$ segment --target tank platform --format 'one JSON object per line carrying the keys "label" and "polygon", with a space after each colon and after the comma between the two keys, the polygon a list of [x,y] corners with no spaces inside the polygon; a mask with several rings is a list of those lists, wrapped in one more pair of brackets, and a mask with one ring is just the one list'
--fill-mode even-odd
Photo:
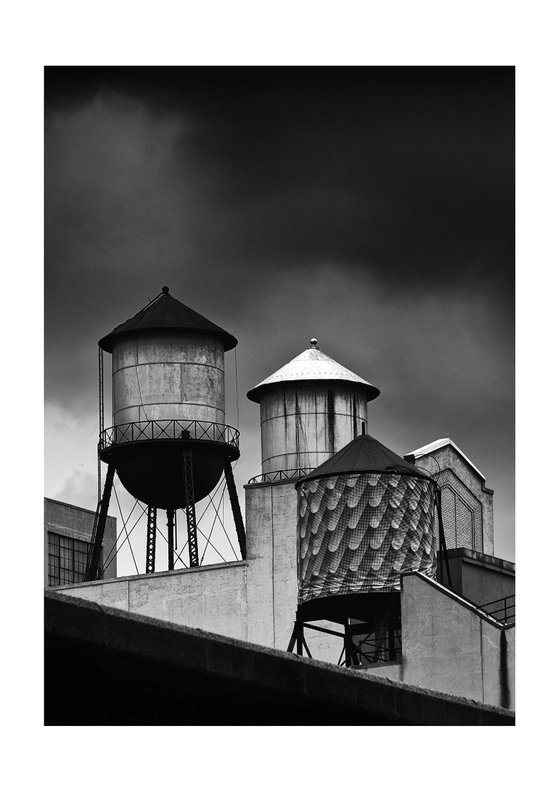
{"label": "tank platform", "polygon": [[224,470],[225,463],[234,461],[239,458],[239,431],[228,425],[196,420],[159,420],[131,422],[111,427],[101,432],[99,444],[99,458],[108,464],[113,463],[123,485],[131,495],[144,503],[157,508],[173,509],[184,508],[186,504],[184,469],[185,452],[192,455],[195,502],[200,501],[214,489]]}

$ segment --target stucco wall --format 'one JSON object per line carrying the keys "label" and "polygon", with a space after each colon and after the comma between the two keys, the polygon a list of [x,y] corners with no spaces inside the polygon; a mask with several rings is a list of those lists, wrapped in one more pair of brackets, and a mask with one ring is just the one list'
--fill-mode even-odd
{"label": "stucco wall", "polygon": [[[297,493],[293,481],[246,485],[247,545],[247,591],[249,622],[248,629],[248,641],[283,650],[287,649],[293,629],[297,606],[297,536]],[[342,640],[308,629],[305,637],[314,659],[336,662],[342,647]],[[337,629],[332,623],[317,622],[318,626]]]}
{"label": "stucco wall", "polygon": [[[165,572],[63,587],[65,593],[131,612],[282,650],[287,648],[292,631],[297,604],[296,523],[297,495],[293,481],[246,486],[246,505],[247,561]],[[504,702],[503,679],[503,652],[500,646],[500,625],[491,619],[486,619],[459,597],[420,575],[413,574],[402,577],[402,629],[403,663],[369,668],[365,673],[396,679],[433,690],[462,696],[498,706]],[[306,637],[314,659],[336,663],[342,647],[341,639],[306,630]],[[508,628],[505,634],[510,708],[514,707],[514,628]],[[468,585],[480,587],[477,577],[487,572],[474,566],[465,573]]]}
{"label": "stucco wall", "polygon": [[271,511],[272,486],[246,487],[246,522],[247,562],[251,570],[247,583],[247,600],[250,617],[248,627],[248,640],[267,647],[274,647],[273,601],[274,597],[273,574],[272,527]]}
{"label": "stucco wall", "polygon": [[[451,588],[458,595],[480,606],[515,595],[515,565],[511,562],[462,548],[450,550],[448,556],[452,584]],[[507,606],[513,607],[513,600]]]}
{"label": "stucco wall", "polygon": [[247,629],[247,566],[245,562],[233,562],[228,564],[211,565],[190,569],[164,572],[74,585],[58,589],[68,594],[101,604],[126,610],[132,613],[148,616],[226,636],[243,640],[250,640]]}
{"label": "stucco wall", "polygon": [[426,688],[472,698],[487,704],[502,706],[506,694],[509,698],[509,707],[514,708],[514,627],[506,628],[508,693],[503,690],[501,668],[500,625],[490,618],[485,618],[459,597],[421,575],[411,574],[402,577],[402,609],[403,681]]}
{"label": "stucco wall", "polygon": [[465,598],[481,605],[515,594],[515,575],[502,570],[498,571],[481,566],[466,559],[462,566],[462,593]]}
{"label": "stucco wall", "polygon": [[250,618],[249,640],[280,649],[286,649],[291,636],[297,605],[296,538],[296,523],[297,495],[293,480],[288,482],[251,485],[246,487],[247,541],[247,558],[249,566],[248,585],[248,602]]}

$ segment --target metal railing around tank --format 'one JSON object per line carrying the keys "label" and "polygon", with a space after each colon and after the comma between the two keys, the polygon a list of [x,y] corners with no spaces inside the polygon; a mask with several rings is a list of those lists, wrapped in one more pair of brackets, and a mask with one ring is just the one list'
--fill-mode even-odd
{"label": "metal railing around tank", "polygon": [[228,425],[205,421],[171,419],[167,420],[148,420],[125,423],[111,427],[101,432],[99,439],[99,450],[101,451],[111,446],[141,441],[166,440],[192,440],[226,444],[235,448],[239,449],[239,431]]}
{"label": "metal railing around tank", "polygon": [[251,478],[248,482],[249,485],[254,484],[267,483],[285,480],[296,480],[307,474],[311,473],[314,468],[299,468],[297,469],[292,469],[268,472]]}
{"label": "metal railing around tank", "polygon": [[515,595],[510,595],[503,598],[486,603],[477,607],[488,615],[501,622],[504,624],[511,624],[515,622]]}

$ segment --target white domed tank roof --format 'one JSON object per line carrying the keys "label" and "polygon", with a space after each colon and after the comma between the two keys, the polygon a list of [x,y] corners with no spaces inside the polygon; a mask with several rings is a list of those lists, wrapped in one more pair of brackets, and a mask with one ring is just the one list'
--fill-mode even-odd
{"label": "white domed tank roof", "polygon": [[344,381],[363,387],[369,401],[376,398],[380,392],[377,388],[328,356],[319,349],[317,339],[313,338],[310,341],[310,347],[260,383],[247,393],[247,397],[254,402],[259,403],[263,391],[285,383],[317,381]]}

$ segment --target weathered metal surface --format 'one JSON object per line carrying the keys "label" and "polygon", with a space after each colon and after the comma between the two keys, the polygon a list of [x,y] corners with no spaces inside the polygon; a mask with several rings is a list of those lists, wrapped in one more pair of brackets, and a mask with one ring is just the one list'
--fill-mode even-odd
{"label": "weathered metal surface", "polygon": [[262,470],[264,474],[274,471],[302,468],[315,468],[352,440],[361,429],[362,422],[367,422],[367,400],[363,391],[345,383],[326,383],[319,382],[291,384],[263,393],[261,400],[261,424]]}
{"label": "weathered metal surface", "polygon": [[330,457],[362,431],[362,424],[367,424],[367,402],[379,396],[379,389],[338,363],[318,349],[316,339],[311,339],[311,346],[247,393],[248,398],[261,404],[262,473],[266,474],[284,470],[313,469]]}
{"label": "weathered metal surface", "polygon": [[113,350],[113,425],[135,421],[169,419],[190,419],[223,423],[225,411],[224,378],[224,348],[221,339],[215,336],[191,335],[184,332],[169,332],[153,331],[136,335],[128,334],[116,339]]}
{"label": "weathered metal surface", "polygon": [[237,339],[203,316],[171,296],[168,287],[164,286],[160,294],[131,318],[120,324],[99,341],[99,345],[104,351],[113,352],[116,341],[129,333],[136,335],[155,330],[173,330],[188,331],[191,335],[199,332],[220,338],[224,349],[228,351],[237,345]]}
{"label": "weathered metal surface", "polygon": [[247,393],[248,398],[258,403],[261,399],[263,393],[271,388],[275,389],[285,383],[317,381],[346,382],[362,388],[366,394],[368,401],[377,397],[381,391],[377,388],[328,356],[318,348],[316,339],[311,339],[311,346],[277,371],[268,377]]}
{"label": "weathered metal surface", "polygon": [[222,474],[224,458],[238,459],[238,431],[225,426],[224,361],[224,342],[220,335],[198,332],[150,329],[143,328],[137,333],[128,331],[112,339],[113,364],[113,427],[103,433],[100,439],[100,453],[103,459],[115,461],[121,482],[133,496],[158,508],[171,509],[187,506],[182,457],[184,446],[188,446],[194,457],[193,475],[195,499],[200,500],[213,489]]}

